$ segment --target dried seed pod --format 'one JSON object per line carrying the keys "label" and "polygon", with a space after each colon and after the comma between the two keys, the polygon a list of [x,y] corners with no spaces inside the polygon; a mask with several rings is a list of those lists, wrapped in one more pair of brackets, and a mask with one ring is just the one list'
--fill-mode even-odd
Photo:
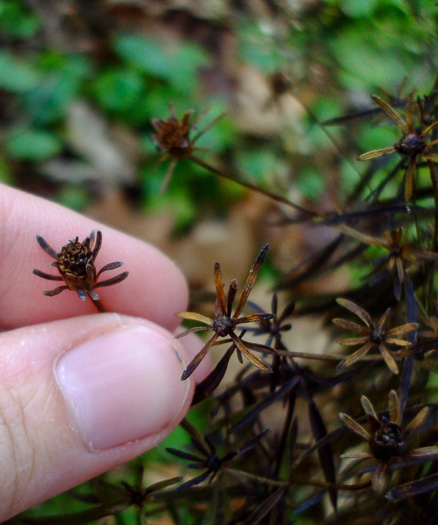
{"label": "dried seed pod", "polygon": [[116,284],[127,278],[129,272],[124,272],[112,278],[103,281],[97,282],[100,275],[106,271],[116,269],[124,264],[121,262],[115,262],[107,264],[97,272],[95,265],[95,260],[100,250],[102,242],[102,234],[100,230],[94,231],[80,243],[78,237],[71,241],[62,248],[60,253],[56,252],[41,236],[37,236],[37,241],[43,250],[56,261],[49,265],[56,267],[60,275],[51,275],[36,269],[32,270],[34,274],[47,280],[60,281],[64,281],[65,285],[61,286],[49,291],[44,291],[43,294],[49,296],[54,296],[68,289],[77,293],[81,300],[85,300],[87,295],[94,301],[99,301],[99,295],[95,288]]}

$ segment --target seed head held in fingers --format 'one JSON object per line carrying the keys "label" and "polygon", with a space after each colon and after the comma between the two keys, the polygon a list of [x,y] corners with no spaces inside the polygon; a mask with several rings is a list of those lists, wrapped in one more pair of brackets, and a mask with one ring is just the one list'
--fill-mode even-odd
{"label": "seed head held in fingers", "polygon": [[72,240],[62,248],[60,253],[56,252],[41,236],[37,235],[37,241],[43,250],[56,261],[49,265],[56,267],[60,275],[54,275],[46,273],[36,269],[32,270],[34,274],[47,280],[60,281],[64,281],[65,284],[49,291],[44,291],[43,294],[49,296],[54,296],[66,290],[76,291],[81,300],[86,300],[87,294],[100,310],[103,310],[100,303],[100,298],[96,288],[116,284],[127,278],[129,272],[124,272],[116,276],[106,280],[98,282],[99,276],[106,271],[116,269],[124,264],[121,262],[115,262],[107,264],[97,272],[95,265],[95,260],[100,250],[102,242],[102,233],[98,230],[93,230],[90,235],[80,243],[77,236],[75,240]]}

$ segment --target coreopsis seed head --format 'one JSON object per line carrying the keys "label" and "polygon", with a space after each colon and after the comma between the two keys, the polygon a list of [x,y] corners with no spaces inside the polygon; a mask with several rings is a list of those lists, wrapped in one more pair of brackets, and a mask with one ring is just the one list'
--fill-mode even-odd
{"label": "coreopsis seed head", "polygon": [[339,344],[347,346],[361,345],[359,349],[345,358],[339,363],[338,368],[348,367],[366,355],[372,349],[377,348],[380,352],[381,356],[390,370],[395,374],[398,374],[398,368],[393,355],[387,345],[395,345],[401,347],[410,346],[410,342],[400,338],[413,331],[418,327],[418,323],[409,323],[389,329],[385,329],[384,325],[390,313],[389,307],[376,324],[373,321],[369,313],[355,303],[344,298],[338,298],[337,303],[356,315],[363,322],[363,326],[351,321],[335,318],[333,322],[344,329],[351,330],[359,333],[359,337],[341,339],[337,341]]}
{"label": "coreopsis seed head", "polygon": [[396,456],[397,457],[403,456],[405,448],[405,445],[402,431],[399,425],[395,422],[389,421],[385,418],[381,418],[377,429],[376,429],[369,442],[370,449],[374,457],[382,461],[387,461],[392,457]]}
{"label": "coreopsis seed head", "polygon": [[434,128],[438,125],[438,120],[422,130],[416,129],[413,124],[414,110],[414,102],[413,93],[409,94],[407,102],[407,110],[406,119],[401,118],[391,105],[377,96],[371,96],[374,101],[398,127],[402,131],[403,135],[399,141],[391,146],[368,152],[358,156],[356,160],[370,160],[378,157],[396,152],[400,155],[407,158],[408,162],[407,167],[404,192],[406,202],[411,198],[413,191],[413,185],[414,173],[417,165],[418,157],[422,157],[431,163],[438,163],[438,155],[431,150],[438,143],[438,139],[428,143],[425,140],[426,135]]}
{"label": "coreopsis seed head", "polygon": [[390,271],[394,278],[393,285],[395,298],[399,301],[401,297],[401,287],[408,273],[415,264],[420,261],[438,261],[438,253],[418,249],[414,242],[403,240],[403,231],[401,227],[385,232],[382,238],[366,234],[347,225],[341,225],[339,229],[347,235],[365,244],[381,247],[389,251],[388,255],[381,259],[369,275],[369,277],[378,275],[382,271],[386,269]]}
{"label": "coreopsis seed head", "polygon": [[411,156],[420,154],[424,151],[426,147],[426,143],[421,136],[414,133],[408,133],[402,137],[400,141],[394,144],[394,150],[401,155]]}
{"label": "coreopsis seed head", "polygon": [[[250,349],[268,353],[275,353],[272,349],[264,345],[258,345],[246,342],[236,335],[235,330],[239,325],[272,319],[276,316],[271,313],[259,313],[242,316],[242,311],[247,301],[259,271],[269,249],[269,244],[265,244],[251,268],[239,301],[233,312],[233,306],[237,291],[237,284],[236,280],[231,281],[227,295],[225,298],[224,286],[220,264],[216,263],[214,267],[214,274],[216,291],[215,314],[214,319],[192,312],[183,312],[176,314],[184,319],[200,322],[207,326],[195,327],[178,334],[177,338],[185,336],[189,333],[201,331],[212,331],[213,335],[189,364],[182,375],[182,380],[187,379],[199,365],[213,345],[232,341],[236,347],[239,354],[243,354],[248,360],[262,371],[271,372],[271,368],[249,350]],[[215,342],[220,338],[228,337],[231,339]]]}
{"label": "coreopsis seed head", "polygon": [[114,277],[104,281],[97,282],[98,278],[103,272],[115,269],[123,265],[123,262],[115,262],[107,264],[97,272],[95,265],[95,260],[100,250],[102,242],[102,232],[93,230],[90,235],[80,242],[78,237],[68,243],[62,248],[59,254],[52,248],[48,244],[41,236],[37,236],[37,241],[43,250],[56,261],[49,265],[56,267],[60,275],[51,275],[36,269],[32,270],[35,275],[49,280],[58,281],[64,281],[65,285],[50,291],[43,291],[44,295],[53,296],[57,295],[67,289],[77,292],[80,299],[85,300],[88,294],[92,300],[99,301],[99,295],[96,290],[98,287],[109,286],[120,282],[127,278],[129,272],[124,272]]}
{"label": "coreopsis seed head", "polygon": [[421,462],[429,461],[438,456],[438,447],[424,447],[410,450],[407,443],[413,434],[417,433],[422,425],[429,415],[429,409],[426,407],[422,408],[406,427],[402,428],[402,412],[398,396],[395,390],[390,390],[388,397],[388,418],[384,416],[379,417],[369,399],[365,396],[361,396],[361,404],[367,416],[369,431],[345,413],[339,414],[341,421],[352,431],[367,441],[370,449],[370,453],[355,453],[342,455],[342,457],[360,459],[375,458],[379,463],[372,477],[372,487],[377,492],[382,492],[386,486],[390,464],[395,463],[399,464],[404,460],[408,466],[410,460]]}
{"label": "coreopsis seed head", "polygon": [[178,120],[173,113],[173,109],[171,107],[172,115],[165,121],[158,119],[153,119],[152,123],[157,132],[152,135],[152,139],[159,149],[167,153],[170,158],[177,159],[182,159],[188,157],[193,153],[194,145],[189,136],[190,130],[193,128],[189,121],[194,111],[189,111],[185,113],[181,120]]}
{"label": "coreopsis seed head", "polygon": [[88,237],[80,243],[77,236],[76,239],[71,241],[62,248],[61,252],[58,256],[58,260],[53,264],[59,271],[68,288],[73,291],[79,291],[91,289],[95,283],[96,277],[96,269],[94,263],[94,259],[93,252],[91,248],[92,238]]}
{"label": "coreopsis seed head", "polygon": [[273,96],[277,98],[290,91],[292,86],[291,80],[285,73],[280,71],[272,74],[269,78],[269,85],[271,89]]}

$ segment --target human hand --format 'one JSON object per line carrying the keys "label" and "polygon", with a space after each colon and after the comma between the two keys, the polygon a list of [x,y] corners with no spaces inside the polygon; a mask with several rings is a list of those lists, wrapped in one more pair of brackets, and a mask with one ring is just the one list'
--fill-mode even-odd
{"label": "human hand", "polygon": [[[185,347],[171,335],[180,321],[173,314],[186,309],[188,294],[186,283],[179,269],[158,250],[147,244],[111,229],[52,203],[7,187],[0,184],[0,326],[3,331],[0,337],[0,522],[32,506],[143,453],[157,444],[173,430],[189,409],[195,380],[181,381],[181,373],[200,347],[194,337]],[[122,260],[129,271],[128,279],[117,285],[98,290],[106,309],[117,313],[96,314],[91,300],[81,301],[75,292],[65,291],[53,298],[44,296],[41,291],[51,289],[50,283],[32,275],[32,268],[43,269],[51,262],[34,238],[40,234],[58,251],[72,238],[84,239],[97,227],[103,231],[103,243],[97,262],[97,268],[116,260]]]}

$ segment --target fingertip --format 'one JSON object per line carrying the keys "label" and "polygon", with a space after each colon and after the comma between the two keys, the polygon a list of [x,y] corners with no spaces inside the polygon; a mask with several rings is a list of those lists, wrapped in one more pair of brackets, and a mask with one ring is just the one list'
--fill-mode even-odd
{"label": "fingertip", "polygon": [[[0,184],[0,222],[3,226],[0,233],[0,252],[9,256],[2,258],[0,277],[0,309],[2,313],[1,323],[3,328],[15,328],[29,324],[36,324],[69,317],[94,313],[95,309],[91,301],[80,302],[76,293],[66,290],[55,297],[45,297],[44,292],[50,291],[50,281],[46,281],[30,270],[45,270],[53,261],[45,247],[46,243],[55,254],[73,238],[85,239],[94,228],[102,231],[102,247],[95,262],[97,270],[114,261],[122,261],[129,275],[124,281],[99,290],[105,309],[128,315],[147,318],[171,331],[180,323],[173,313],[185,309],[188,299],[188,287],[182,272],[169,258],[153,246],[91,220],[61,206]],[[57,270],[51,266],[45,273],[57,275]],[[45,239],[43,247],[39,239]]]}

